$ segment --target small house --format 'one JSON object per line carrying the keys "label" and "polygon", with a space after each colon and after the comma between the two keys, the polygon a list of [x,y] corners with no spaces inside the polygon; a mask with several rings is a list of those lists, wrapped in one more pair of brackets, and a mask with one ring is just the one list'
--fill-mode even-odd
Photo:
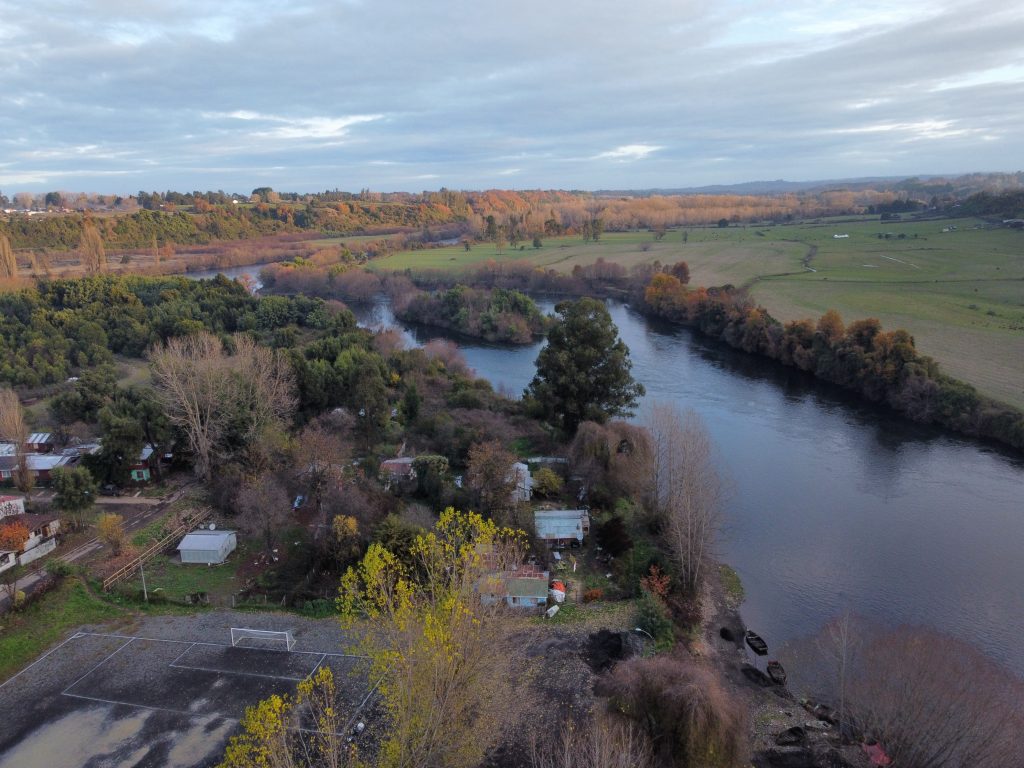
{"label": "small house", "polygon": [[192,563],[212,565],[225,562],[228,557],[237,547],[237,541],[236,532],[225,530],[198,530],[186,534],[177,547],[182,563]]}
{"label": "small house", "polygon": [[51,433],[43,433],[32,433],[27,439],[25,443],[25,448],[26,452],[46,453],[51,453],[54,447],[54,442]]}
{"label": "small house", "polygon": [[574,544],[581,545],[590,531],[590,520],[588,511],[583,509],[574,510],[536,510],[534,514],[536,535],[550,547],[562,547]]}
{"label": "small house", "polygon": [[147,444],[141,449],[140,454],[136,462],[129,467],[131,479],[135,482],[147,482],[151,479],[150,468],[150,462],[153,456],[154,450],[152,446]]}
{"label": "small house", "polygon": [[26,456],[29,473],[40,482],[48,482],[54,469],[61,467],[68,467],[75,466],[80,459],[76,456],[57,454],[45,454],[33,453]]}
{"label": "small house", "polygon": [[0,573],[16,566],[17,564],[17,552],[6,550],[0,550]]}
{"label": "small house", "polygon": [[539,570],[528,565],[522,565],[513,570],[488,574],[482,578],[479,586],[482,604],[490,606],[502,602],[512,608],[545,608],[548,596],[549,572]]}
{"label": "small house", "polygon": [[19,496],[14,496],[0,495],[0,519],[12,515],[21,515],[25,514],[24,498]]}
{"label": "small house", "polygon": [[0,520],[0,526],[19,524],[25,525],[29,532],[29,536],[17,554],[17,560],[20,564],[25,565],[53,551],[57,545],[57,534],[59,530],[59,520],[54,514],[38,514],[22,513],[3,516]]}
{"label": "small house", "polygon": [[417,477],[416,471],[413,466],[414,459],[411,457],[400,457],[383,461],[380,466],[379,476],[386,488],[390,488],[393,483],[401,483],[415,481]]}

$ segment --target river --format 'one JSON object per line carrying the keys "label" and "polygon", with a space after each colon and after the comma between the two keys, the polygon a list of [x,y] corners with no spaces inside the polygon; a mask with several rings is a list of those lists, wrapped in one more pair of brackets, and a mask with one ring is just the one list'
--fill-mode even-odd
{"label": "river", "polygon": [[[800,373],[706,340],[688,330],[651,320],[614,301],[609,310],[632,354],[634,376],[648,389],[644,402],[659,401],[693,409],[702,416],[718,447],[722,469],[731,486],[719,556],[739,571],[746,593],[742,616],[773,646],[815,632],[829,619],[846,610],[891,624],[924,624],[969,641],[1019,673],[1024,672],[1024,457],[914,423]],[[539,344],[510,347],[457,338],[469,364],[499,390],[519,395],[532,377]],[[413,344],[451,336],[440,330],[401,324],[384,301],[354,309],[362,326],[395,327]],[[540,302],[544,311],[552,311],[551,302]]]}
{"label": "river", "polygon": [[[611,302],[610,312],[632,354],[634,375],[647,389],[644,405],[656,400],[695,410],[703,418],[718,447],[720,464],[731,488],[719,556],[738,570],[746,590],[743,618],[773,646],[816,632],[829,618],[848,611],[892,624],[926,624],[971,642],[1023,675],[1024,669],[1024,458],[912,422],[807,376],[696,336],[691,331],[645,318],[624,304]],[[532,377],[540,343],[514,348],[454,337],[438,329],[399,323],[384,302],[354,309],[362,325],[400,329],[409,343],[418,344],[437,337],[457,340],[470,366],[500,391],[520,394]],[[539,302],[543,311],[553,310],[551,302]]]}

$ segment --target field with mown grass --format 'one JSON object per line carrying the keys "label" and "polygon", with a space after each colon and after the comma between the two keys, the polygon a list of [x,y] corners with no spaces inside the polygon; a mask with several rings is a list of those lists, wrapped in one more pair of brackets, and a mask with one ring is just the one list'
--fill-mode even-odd
{"label": "field with mown grass", "polygon": [[539,250],[527,242],[523,251],[505,247],[499,255],[493,244],[474,245],[468,253],[462,246],[398,253],[371,263],[375,271],[430,269],[465,269],[492,259],[501,262],[521,261],[566,272],[602,257],[627,267],[656,260],[670,264],[683,259],[690,264],[693,285],[719,285],[728,283],[749,288],[756,299],[781,321],[819,316],[828,309],[837,309],[846,321],[876,316],[887,329],[902,327],[914,335],[919,350],[938,359],[947,373],[975,385],[983,394],[1024,409],[1024,232],[996,227],[976,219],[882,222],[875,219],[839,218],[791,225],[696,228],[668,231],[660,241],[651,232],[605,233],[598,242],[585,242],[579,237],[545,239]]}

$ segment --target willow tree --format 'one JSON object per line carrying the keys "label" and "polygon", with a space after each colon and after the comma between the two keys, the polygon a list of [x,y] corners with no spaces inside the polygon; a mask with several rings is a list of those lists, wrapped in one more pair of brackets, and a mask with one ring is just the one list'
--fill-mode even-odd
{"label": "willow tree", "polygon": [[105,272],[107,267],[105,250],[101,236],[92,219],[86,218],[83,223],[83,229],[79,247],[80,260],[87,274],[93,275]]}
{"label": "willow tree", "polygon": [[17,277],[17,262],[9,239],[6,234],[0,233],[0,279],[10,279]]}
{"label": "willow tree", "polygon": [[358,649],[371,660],[371,678],[381,680],[379,689],[390,726],[382,743],[378,763],[381,768],[418,768],[425,765],[464,768],[479,765],[505,729],[515,722],[518,698],[511,691],[515,653],[500,609],[482,596],[495,592],[488,585],[493,573],[505,571],[519,563],[524,549],[525,534],[502,528],[474,513],[463,514],[447,508],[432,531],[418,536],[411,547],[411,567],[378,543],[371,544],[361,564],[344,575],[339,601],[345,627],[366,618],[369,630]]}

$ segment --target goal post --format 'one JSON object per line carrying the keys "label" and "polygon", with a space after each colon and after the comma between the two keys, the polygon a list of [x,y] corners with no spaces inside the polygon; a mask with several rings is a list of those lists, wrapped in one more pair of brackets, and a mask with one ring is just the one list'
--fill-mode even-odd
{"label": "goal post", "polygon": [[254,647],[246,641],[254,641],[264,648],[263,643],[280,643],[284,645],[286,650],[291,651],[294,647],[296,642],[290,629],[280,631],[230,627],[231,647]]}

